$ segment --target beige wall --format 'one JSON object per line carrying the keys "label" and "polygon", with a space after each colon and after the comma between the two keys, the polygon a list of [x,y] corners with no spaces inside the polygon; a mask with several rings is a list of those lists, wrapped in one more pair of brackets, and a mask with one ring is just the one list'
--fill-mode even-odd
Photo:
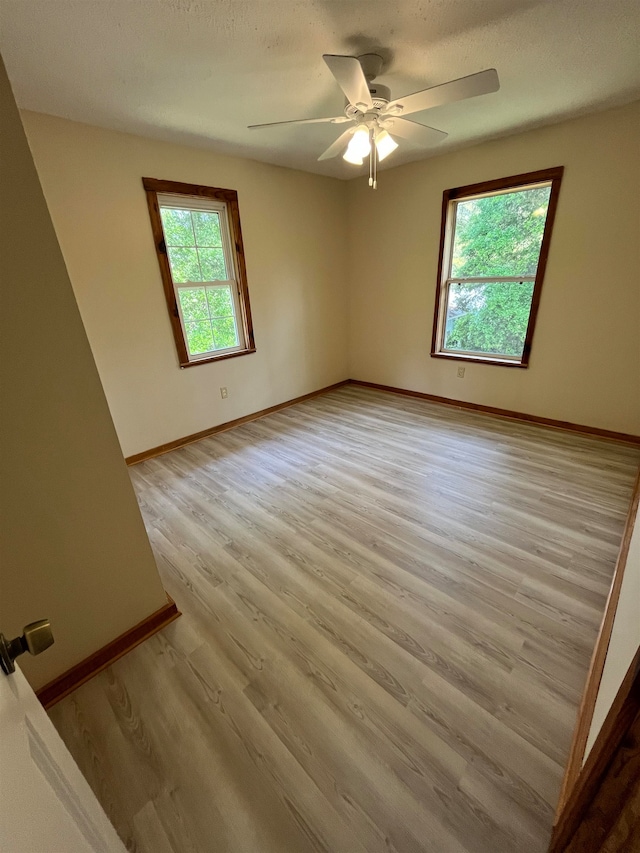
{"label": "beige wall", "polygon": [[[488,143],[382,172],[375,193],[363,178],[348,183],[350,275],[350,377],[622,432],[640,433],[640,395],[637,388],[640,363],[640,156],[640,102],[629,106]],[[436,284],[442,192],[447,188],[559,165],[566,166],[529,367],[525,370],[467,363],[465,379],[456,378],[458,362],[429,358]]]}
{"label": "beige wall", "polygon": [[[345,184],[335,180],[214,153],[108,131],[39,114],[24,113],[23,121],[125,457],[312,391],[347,378],[345,265],[346,261],[346,225]],[[144,176],[229,188],[238,192],[257,353],[182,370],[178,366],[140,177]],[[230,397],[221,399],[219,387],[227,386]]]}
{"label": "beige wall", "polygon": [[[640,317],[639,164],[640,104],[636,104],[470,148],[383,172],[375,194],[362,177],[346,183],[272,166],[99,129],[29,112],[22,116],[125,456],[129,455],[350,377],[623,432],[640,433],[640,395],[635,392],[640,356],[638,325]],[[529,369],[525,370],[467,363],[465,379],[456,378],[457,363],[429,358],[437,262],[442,192],[445,188],[556,165],[566,166]],[[178,369],[140,179],[144,175],[238,189],[258,353],[184,370]],[[219,386],[229,388],[229,399],[220,400]]]}
{"label": "beige wall", "polygon": [[2,118],[2,149],[0,159],[0,256],[2,260],[2,291],[0,376],[2,405],[0,449],[2,488],[0,584],[0,630],[9,637],[19,633],[27,622],[49,616],[57,642],[39,658],[21,657],[21,665],[33,686],[37,688],[93,652],[163,605],[166,601],[81,320],[9,84],[0,61],[0,114]]}

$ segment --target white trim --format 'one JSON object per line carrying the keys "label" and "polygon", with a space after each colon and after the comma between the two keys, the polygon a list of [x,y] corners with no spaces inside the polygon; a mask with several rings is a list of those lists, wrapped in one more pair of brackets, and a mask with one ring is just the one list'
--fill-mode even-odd
{"label": "white trim", "polygon": [[212,198],[186,195],[179,193],[174,194],[168,193],[158,193],[157,196],[159,207],[164,207],[174,209],[202,211],[213,211],[226,210],[226,202]]}
{"label": "white trim", "polygon": [[[471,357],[499,362],[521,364],[524,356],[524,340],[523,351],[518,357],[505,354],[492,354],[476,351],[452,350],[445,348],[445,340],[450,288],[452,284],[478,283],[483,284],[517,282],[515,283],[535,282],[538,274],[521,276],[486,276],[452,277],[453,253],[457,223],[457,214],[458,204],[468,201],[546,187],[552,189],[553,181],[550,179],[497,190],[492,190],[449,200],[447,207],[442,249],[443,257],[440,285],[440,295],[436,323],[436,343],[435,354],[441,354],[463,358]],[[531,306],[525,333],[525,341],[531,314]]]}
{"label": "white trim", "polygon": [[521,276],[501,276],[451,277],[445,280],[449,283],[456,283],[460,284],[469,283],[482,283],[486,284],[495,283],[522,283],[526,281],[535,281],[536,275],[523,275]]}
{"label": "white trim", "polygon": [[[247,344],[245,338],[243,325],[240,321],[242,316],[240,298],[241,294],[238,282],[238,273],[233,245],[232,227],[228,213],[226,201],[180,194],[158,193],[157,198],[160,212],[163,208],[199,212],[214,212],[218,214],[223,255],[227,275],[232,274],[232,278],[221,280],[190,282],[174,282],[169,253],[169,249],[178,247],[167,246],[167,257],[181,325],[189,362],[198,361],[216,355],[222,355],[246,349]],[[183,288],[209,288],[220,286],[229,287],[232,296],[233,318],[238,346],[221,349],[213,349],[204,353],[192,354],[189,347],[186,325],[179,296],[179,290]],[[197,247],[194,233],[194,249],[207,247]],[[162,222],[163,234],[166,243],[166,236]],[[187,246],[178,248],[193,248]]]}
{"label": "white trim", "polygon": [[519,185],[499,190],[493,190],[485,191],[480,193],[462,196],[452,200],[455,204],[468,201],[475,200],[486,197],[495,196],[541,188],[547,186],[550,188],[552,187],[552,179],[542,180],[542,181]]}
{"label": "white trim", "polygon": [[463,359],[466,358],[480,358],[488,360],[520,364],[523,356],[511,356],[503,354],[478,351],[474,351],[452,350],[443,348],[438,352],[450,356],[457,356]]}

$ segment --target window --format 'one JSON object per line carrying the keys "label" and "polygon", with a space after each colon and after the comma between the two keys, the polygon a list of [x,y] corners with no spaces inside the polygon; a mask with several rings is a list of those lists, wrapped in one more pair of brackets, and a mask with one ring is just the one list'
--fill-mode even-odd
{"label": "window", "polygon": [[528,365],[534,328],[563,168],[559,167],[547,170],[444,191],[437,292],[431,356],[523,367]]}
{"label": "window", "polygon": [[236,191],[144,178],[143,184],[146,191],[154,239],[180,365],[186,367],[249,353],[255,351],[245,268],[237,195]]}

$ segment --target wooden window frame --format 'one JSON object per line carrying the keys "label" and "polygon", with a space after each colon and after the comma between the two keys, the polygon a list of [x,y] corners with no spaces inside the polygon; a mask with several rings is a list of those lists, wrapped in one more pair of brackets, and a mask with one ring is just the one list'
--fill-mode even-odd
{"label": "wooden window frame", "polygon": [[[142,182],[146,195],[154,242],[160,270],[166,302],[180,367],[185,368],[249,354],[256,351],[251,314],[237,192],[232,190],[143,177]],[[243,332],[245,347],[231,352],[212,353],[200,358],[190,358],[182,322],[163,231],[158,196],[165,194],[216,200],[226,205],[232,259],[235,267],[239,314],[236,320]]]}
{"label": "wooden window frame", "polygon": [[[535,325],[550,245],[564,167],[561,166],[445,190],[443,195],[437,282],[431,348],[431,357],[466,362],[475,362],[509,367],[528,368]],[[551,189],[547,214],[536,274],[522,356],[518,359],[470,352],[457,353],[443,350],[446,309],[445,301],[448,296],[448,285],[455,226],[455,202],[476,196],[521,188],[525,189],[543,183],[551,183]]]}

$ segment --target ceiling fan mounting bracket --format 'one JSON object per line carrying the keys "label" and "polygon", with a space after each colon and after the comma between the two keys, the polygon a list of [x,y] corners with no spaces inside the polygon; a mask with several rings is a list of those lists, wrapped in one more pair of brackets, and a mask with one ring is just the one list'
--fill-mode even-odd
{"label": "ceiling fan mounting bracket", "polygon": [[357,58],[363,70],[366,79],[368,83],[374,80],[382,71],[384,61],[380,55],[371,53],[358,56]]}

